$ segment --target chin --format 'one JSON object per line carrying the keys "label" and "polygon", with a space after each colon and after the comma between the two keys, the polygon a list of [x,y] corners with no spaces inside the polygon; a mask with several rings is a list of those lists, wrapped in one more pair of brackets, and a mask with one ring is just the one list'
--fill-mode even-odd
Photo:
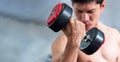
{"label": "chin", "polygon": [[93,28],[92,26],[86,26],[86,32]]}
{"label": "chin", "polygon": [[87,27],[86,28],[86,32],[91,29]]}

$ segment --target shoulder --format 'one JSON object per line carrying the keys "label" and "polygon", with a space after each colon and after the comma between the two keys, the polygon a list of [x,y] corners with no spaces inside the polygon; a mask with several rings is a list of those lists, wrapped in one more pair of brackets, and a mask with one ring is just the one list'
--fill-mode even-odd
{"label": "shoulder", "polygon": [[106,35],[113,36],[115,37],[113,38],[117,37],[116,38],[120,37],[120,32],[115,28],[113,28],[104,24],[100,23],[99,24],[99,29],[103,31]]}
{"label": "shoulder", "polygon": [[99,23],[99,24],[98,28],[103,31],[105,31],[111,33],[112,32],[114,34],[118,34],[120,32],[115,28],[113,28],[102,23]]}
{"label": "shoulder", "polygon": [[107,27],[107,31],[112,35],[115,35],[117,38],[120,34],[119,31],[115,28],[109,27]]}

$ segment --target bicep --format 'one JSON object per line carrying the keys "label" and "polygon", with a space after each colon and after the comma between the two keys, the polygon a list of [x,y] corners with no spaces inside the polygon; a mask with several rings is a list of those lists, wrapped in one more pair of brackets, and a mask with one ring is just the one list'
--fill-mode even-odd
{"label": "bicep", "polygon": [[51,47],[52,55],[52,62],[59,62],[59,61],[62,56],[63,55],[66,44],[66,42],[67,42],[65,37],[62,35],[60,35],[53,43]]}
{"label": "bicep", "polygon": [[53,44],[51,48],[52,50],[52,62],[58,62],[60,58],[61,57],[63,52],[59,45],[55,44],[56,45]]}

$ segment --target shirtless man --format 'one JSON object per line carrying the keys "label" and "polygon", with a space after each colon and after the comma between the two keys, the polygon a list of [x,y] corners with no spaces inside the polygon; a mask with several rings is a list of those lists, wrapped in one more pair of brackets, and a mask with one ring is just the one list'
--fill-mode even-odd
{"label": "shirtless man", "polygon": [[[115,29],[107,26],[99,22],[99,18],[101,13],[104,9],[106,4],[105,0],[70,0],[72,1],[72,5],[77,19],[72,18],[70,19],[68,24],[61,30],[64,32],[59,35],[57,39],[53,42],[52,47],[52,61],[55,62],[120,62],[120,33]],[[94,53],[92,55],[88,55],[79,50],[80,43],[82,39],[85,35],[85,33],[90,29],[94,27],[96,27],[102,31],[105,35],[105,41],[103,45]]]}

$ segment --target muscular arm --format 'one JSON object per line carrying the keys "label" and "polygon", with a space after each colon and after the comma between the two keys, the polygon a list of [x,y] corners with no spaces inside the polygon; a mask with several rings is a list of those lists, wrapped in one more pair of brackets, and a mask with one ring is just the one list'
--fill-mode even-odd
{"label": "muscular arm", "polygon": [[[52,62],[73,62],[77,62],[77,57],[79,49],[78,47],[70,46],[71,45],[67,43],[67,39],[65,35],[63,34],[61,34],[55,41],[52,45]],[[74,60],[75,61],[73,61],[73,60]]]}
{"label": "muscular arm", "polygon": [[[60,61],[61,62],[77,62],[77,59],[79,50],[79,46],[75,46],[77,45],[72,43],[67,43],[65,49],[63,56]],[[73,40],[68,40],[68,42],[72,41]]]}
{"label": "muscular arm", "polygon": [[77,59],[79,50],[80,42],[84,36],[85,34],[85,25],[81,22],[72,18],[71,18],[67,25],[62,29],[63,33],[63,35],[59,36],[55,41],[55,43],[53,43],[52,50],[53,62],[77,62]]}
{"label": "muscular arm", "polygon": [[64,34],[63,33],[59,36],[58,37],[53,43],[51,47],[52,55],[52,62],[59,62],[59,61],[62,56],[64,52],[65,47],[67,42],[67,40]]}

